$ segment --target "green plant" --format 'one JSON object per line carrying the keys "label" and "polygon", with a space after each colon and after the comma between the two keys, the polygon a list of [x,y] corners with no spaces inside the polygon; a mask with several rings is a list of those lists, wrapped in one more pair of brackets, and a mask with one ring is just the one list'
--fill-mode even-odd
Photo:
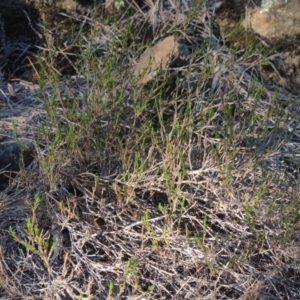
{"label": "green plant", "polygon": [[9,229],[9,233],[14,239],[16,241],[24,247],[29,251],[34,253],[38,255],[43,260],[44,266],[48,268],[50,259],[56,244],[56,241],[45,237],[43,230],[40,229],[37,220],[37,216],[36,214],[38,209],[42,202],[41,197],[38,192],[35,195],[33,204],[32,209],[32,213],[31,218],[26,218],[25,223],[25,227],[24,231],[21,237],[16,231],[16,230],[11,227]]}

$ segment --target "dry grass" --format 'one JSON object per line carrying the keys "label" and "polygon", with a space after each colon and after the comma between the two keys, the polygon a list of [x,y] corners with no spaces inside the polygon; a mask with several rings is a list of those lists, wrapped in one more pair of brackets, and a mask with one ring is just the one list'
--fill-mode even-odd
{"label": "dry grass", "polygon": [[[36,157],[33,163],[13,180],[1,196],[0,227],[0,291],[1,299],[274,299],[300,299],[299,196],[298,180],[300,135],[299,126],[299,98],[277,87],[263,83],[259,75],[260,66],[268,60],[258,48],[250,54],[246,51],[237,53],[220,42],[211,25],[212,13],[203,6],[196,6],[187,1],[181,4],[176,1],[167,2],[160,8],[150,1],[141,10],[131,3],[124,5],[131,10],[131,15],[105,24],[100,20],[88,19],[93,29],[90,37],[81,39],[82,55],[77,66],[81,80],[58,80],[50,59],[45,59],[39,72],[40,90],[36,95],[48,115],[36,127]],[[173,34],[178,35],[190,54],[183,59],[178,59],[146,86],[141,87],[130,73],[132,61],[138,58],[144,49],[142,32],[148,27],[154,32],[154,40]]]}

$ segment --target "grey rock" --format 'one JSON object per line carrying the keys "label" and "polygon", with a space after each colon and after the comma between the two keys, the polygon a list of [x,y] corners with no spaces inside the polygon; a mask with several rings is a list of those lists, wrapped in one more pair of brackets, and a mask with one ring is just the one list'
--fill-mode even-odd
{"label": "grey rock", "polygon": [[262,0],[261,2],[261,6],[262,10],[266,11],[273,7],[278,6],[283,6],[289,3],[291,1],[289,0]]}

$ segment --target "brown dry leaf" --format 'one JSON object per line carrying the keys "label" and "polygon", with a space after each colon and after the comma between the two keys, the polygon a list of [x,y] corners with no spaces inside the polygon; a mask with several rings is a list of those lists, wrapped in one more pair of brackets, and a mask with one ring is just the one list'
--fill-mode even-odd
{"label": "brown dry leaf", "polygon": [[[144,84],[154,78],[156,74],[160,67],[165,68],[170,60],[171,56],[178,54],[178,48],[177,43],[174,36],[169,36],[152,47],[147,49],[141,56],[139,61],[134,70],[134,75],[136,76],[143,75],[139,81],[140,84]],[[149,70],[144,74],[145,69]]]}
{"label": "brown dry leaf", "polygon": [[10,96],[15,97],[16,97],[16,94],[13,87],[9,82],[8,85],[8,91],[10,95]]}

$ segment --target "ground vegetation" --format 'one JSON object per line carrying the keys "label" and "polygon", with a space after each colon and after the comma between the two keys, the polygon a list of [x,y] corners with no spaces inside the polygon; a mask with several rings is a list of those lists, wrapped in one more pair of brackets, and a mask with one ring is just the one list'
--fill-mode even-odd
{"label": "ground vegetation", "polygon": [[[83,22],[79,30],[69,30],[77,55],[56,48],[55,41],[45,39],[46,47],[40,47],[33,68],[37,82],[29,87],[31,94],[27,98],[31,113],[30,135],[34,145],[34,159],[28,166],[24,165],[21,154],[19,163],[20,171],[10,178],[8,185],[0,194],[0,299],[285,299],[300,299],[300,217],[299,162],[300,140],[299,117],[300,100],[298,95],[287,92],[285,88],[264,79],[260,73],[277,50],[257,39],[245,47],[228,42],[214,22],[216,7],[202,1],[149,1],[142,4],[126,1],[111,14],[96,14],[104,6],[100,4],[87,14],[76,17]],[[141,79],[148,67],[137,74],[134,70],[145,50],[171,35],[178,43],[178,51],[143,85]],[[75,71],[74,75],[62,76],[55,63],[55,56],[64,55]],[[20,124],[12,125],[11,131],[18,142]],[[23,104],[13,97],[11,101],[14,109]],[[82,34],[87,25],[88,33]]]}

